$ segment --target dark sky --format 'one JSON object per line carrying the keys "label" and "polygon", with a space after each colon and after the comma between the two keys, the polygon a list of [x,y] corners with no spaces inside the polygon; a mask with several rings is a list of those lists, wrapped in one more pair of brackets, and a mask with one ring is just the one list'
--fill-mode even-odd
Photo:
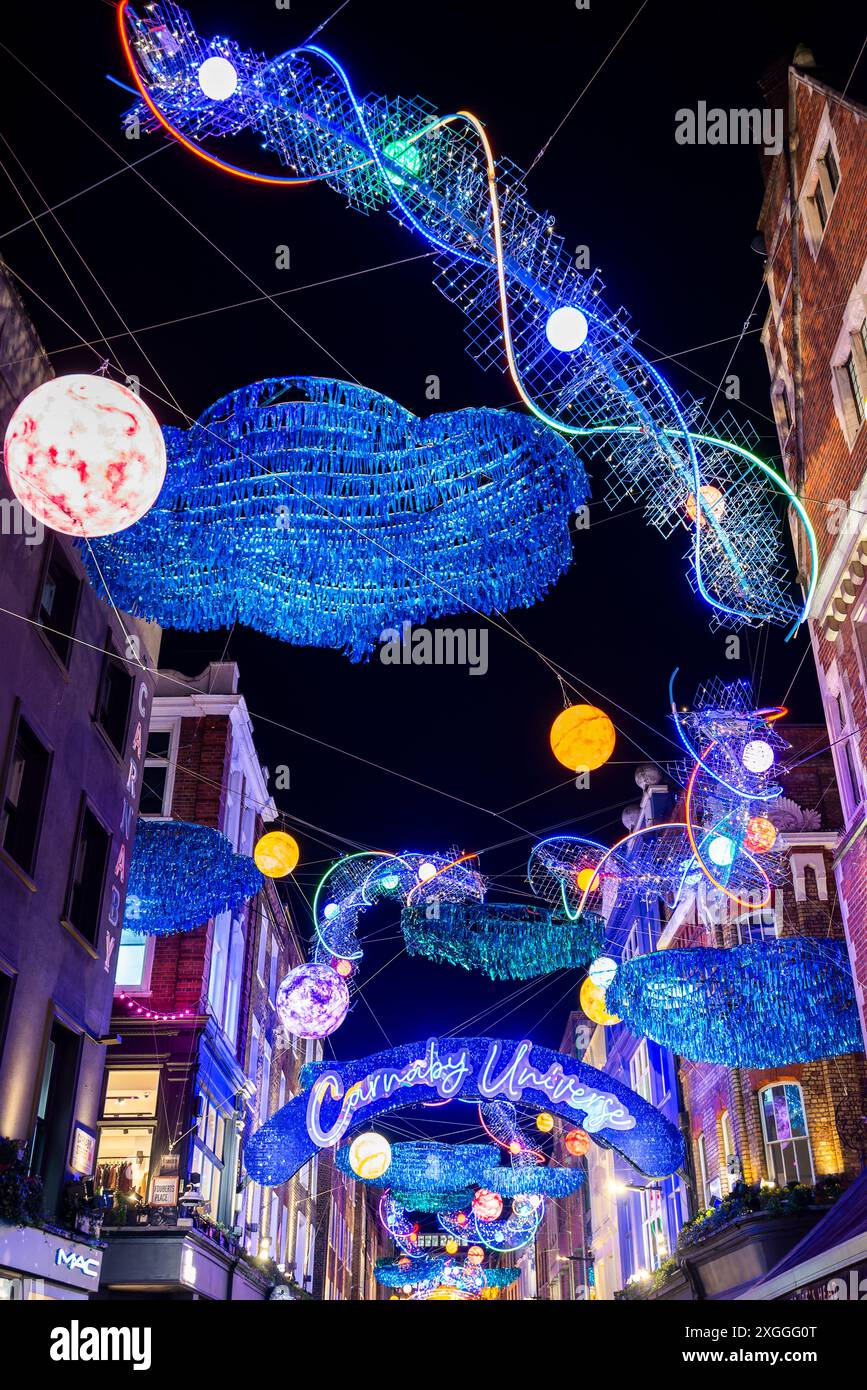
{"label": "dark sky", "polygon": [[[109,334],[125,369],[161,390],[121,320],[134,330],[296,286],[285,307],[341,364],[340,368],[267,301],[140,332],[139,342],[190,416],[235,386],[279,374],[350,375],[423,414],[425,378],[441,376],[441,409],[514,403],[508,378],[478,369],[464,351],[464,317],[434,290],[430,262],[422,260],[312,289],[304,286],[420,254],[427,248],[384,213],[364,219],[325,187],[285,190],[247,186],[210,170],[172,144],[127,142],[118,127],[127,99],[105,76],[125,77],[107,0],[21,7],[0,38],[1,158],[33,211],[60,203],[154,148],[141,170],[153,188],[129,171],[59,208],[56,215],[105,291],[104,296],[49,216],[39,223],[99,324],[97,332],[33,224],[3,174],[0,254],[36,293],[23,293],[58,372],[93,370],[98,358],[76,342]],[[354,665],[335,653],[294,649],[249,632],[165,636],[162,663],[193,674],[225,652],[239,664],[263,762],[291,768],[291,790],[276,794],[281,811],[318,829],[298,831],[303,857],[297,886],[309,895],[321,870],[345,846],[479,850],[494,898],[525,889],[524,870],[532,838],[554,826],[616,839],[623,804],[636,798],[635,762],[668,756],[665,684],[677,664],[685,699],[703,677],[755,674],[763,702],[783,699],[805,651],[806,637],[785,645],[779,631],[746,634],[741,663],[724,661],[724,638],[708,632],[707,611],[687,586],[679,542],[665,543],[634,514],[611,514],[600,504],[576,544],[574,566],[544,603],[512,617],[529,642],[572,673],[579,690],[611,711],[620,730],[613,761],[578,792],[550,755],[546,733],[563,700],[557,681],[538,658],[492,626],[486,677],[455,668]],[[828,82],[845,83],[862,42],[850,5],[774,3],[683,4],[649,0],[532,173],[528,192],[536,208],[551,210],[568,245],[587,244],[606,281],[606,302],[627,307],[649,357],[680,354],[663,367],[677,391],[712,396],[761,284],[762,261],[750,247],[763,192],[758,155],[752,147],[681,147],[674,142],[674,112],[702,101],[727,108],[758,105],[757,79],[803,40],[811,45]],[[318,38],[346,66],[359,93],[421,94],[442,111],[469,107],[485,121],[496,151],[525,166],[532,161],[635,13],[640,0],[592,0],[588,12],[565,0],[506,6],[483,0],[440,0],[434,5],[351,0]],[[352,1056],[394,1042],[450,1030],[491,1005],[504,1033],[557,1045],[574,995],[574,976],[535,984],[507,1019],[513,988],[403,957],[376,974],[400,948],[395,917],[383,908],[364,962],[365,995],[333,1042],[339,1056]],[[226,33],[270,55],[304,41],[335,6],[326,0],[294,0],[286,12],[269,0],[191,5],[200,33]],[[743,384],[737,415],[757,428],[765,457],[778,454],[759,330],[767,307],[763,295],[732,366]],[[793,718],[803,722],[821,717],[809,655],[789,697]],[[291,271],[275,270],[275,246],[291,247]],[[293,903],[305,931],[304,899],[294,890]],[[163,423],[182,422],[158,406]]]}

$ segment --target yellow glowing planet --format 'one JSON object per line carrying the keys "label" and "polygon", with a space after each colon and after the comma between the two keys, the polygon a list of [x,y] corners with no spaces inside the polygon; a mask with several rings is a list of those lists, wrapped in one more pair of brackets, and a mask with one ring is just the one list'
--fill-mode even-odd
{"label": "yellow glowing planet", "polygon": [[356,1176],[366,1180],[376,1180],[384,1174],[390,1165],[392,1157],[391,1147],[387,1139],[374,1131],[369,1131],[358,1136],[349,1147],[349,1166]]}
{"label": "yellow glowing planet", "polygon": [[253,852],[254,863],[267,878],[282,878],[291,873],[299,862],[300,850],[298,843],[291,835],[281,830],[265,833],[258,841]]}
{"label": "yellow glowing planet", "polygon": [[554,1117],[548,1112],[542,1111],[537,1115],[535,1123],[538,1130],[543,1133],[548,1133],[552,1131],[554,1126]]}
{"label": "yellow glowing planet", "polygon": [[[710,511],[716,520],[720,519],[725,510],[724,494],[719,488],[708,484],[700,487],[699,491],[702,503],[702,512],[699,522],[700,527],[705,527],[707,523],[706,512]],[[691,520],[695,522],[697,511],[695,494],[690,493],[686,502],[686,511]]]}
{"label": "yellow glowing planet", "polygon": [[565,709],[555,719],[550,731],[550,744],[552,751],[559,762],[573,772],[595,770],[604,764],[611,756],[615,748],[616,735],[613,723],[603,711],[588,704],[576,704]]}
{"label": "yellow glowing planet", "polygon": [[593,868],[586,868],[579,871],[576,876],[576,882],[578,890],[583,893],[588,890],[594,892],[600,888],[601,884],[601,880],[599,875]]}
{"label": "yellow glowing planet", "polygon": [[605,1001],[605,992],[594,983],[588,976],[582,983],[579,994],[580,1007],[590,1020],[603,1026],[608,1026],[621,1022],[620,1018],[608,1011]]}

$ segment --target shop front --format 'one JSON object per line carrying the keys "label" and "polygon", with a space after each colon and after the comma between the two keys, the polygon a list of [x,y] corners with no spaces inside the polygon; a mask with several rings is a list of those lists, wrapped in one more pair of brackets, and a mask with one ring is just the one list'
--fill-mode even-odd
{"label": "shop front", "polygon": [[0,1225],[0,1301],[85,1300],[96,1295],[99,1286],[103,1253],[102,1248],[79,1241],[67,1234],[58,1234],[33,1226],[12,1227]]}

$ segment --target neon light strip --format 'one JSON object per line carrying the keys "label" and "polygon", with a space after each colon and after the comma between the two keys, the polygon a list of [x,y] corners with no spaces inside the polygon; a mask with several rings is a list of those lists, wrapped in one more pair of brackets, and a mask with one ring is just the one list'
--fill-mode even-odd
{"label": "neon light strip", "polygon": [[[633,840],[645,834],[652,832],[660,832],[672,829],[687,829],[686,823],[668,822],[661,824],[643,827],[630,833],[608,848],[596,869],[596,873],[600,872],[603,864],[614,851]],[[582,915],[588,895],[592,888],[592,879],[583,892],[576,916],[570,920],[575,920]]]}
{"label": "neon light strip", "polygon": [[[745,792],[727,781],[717,772],[708,766],[688,740],[683,730],[673,693],[673,685],[680,668],[675,668],[669,681],[669,692],[672,716],[678,736],[693,760],[714,780],[736,795],[746,800],[772,801],[778,799],[782,789],[777,787],[766,793],[753,792]],[[786,707],[772,707],[772,709],[755,711],[759,717],[773,716],[766,721],[772,722],[788,713]]]}
{"label": "neon light strip", "polygon": [[408,906],[414,893],[427,886],[434,881],[435,878],[448,871],[448,870],[472,859],[477,859],[478,855],[474,852],[465,854],[439,869],[434,875],[427,879],[418,881],[407,893],[406,902]]}
{"label": "neon light strip", "polygon": [[[765,883],[767,895],[760,903],[743,899],[731,891],[712,874],[703,859],[696,843],[691,820],[691,804],[695,781],[699,768],[704,764],[696,763],[687,785],[685,803],[686,828],[696,860],[706,877],[730,899],[740,906],[751,909],[763,908],[770,903],[772,895],[770,880],[762,866],[741,846],[741,851],[759,872]],[[704,749],[702,757],[706,756],[714,745],[711,743]]]}

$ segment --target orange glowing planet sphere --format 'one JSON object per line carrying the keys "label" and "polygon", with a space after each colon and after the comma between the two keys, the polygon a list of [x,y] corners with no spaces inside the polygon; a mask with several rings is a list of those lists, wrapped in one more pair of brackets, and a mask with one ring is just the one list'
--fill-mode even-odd
{"label": "orange glowing planet sphere", "polygon": [[744,841],[744,845],[747,850],[755,854],[768,853],[773,847],[777,837],[777,830],[773,823],[766,816],[754,816],[748,822]]}
{"label": "orange glowing planet sphere", "polygon": [[480,1246],[474,1245],[468,1248],[467,1255],[467,1262],[473,1266],[477,1267],[483,1263],[485,1256],[484,1249]]}
{"label": "orange glowing planet sphere", "polygon": [[449,1238],[445,1244],[445,1249],[448,1254],[453,1255],[457,1253],[459,1249],[459,1244],[457,1240],[453,1238]]}
{"label": "orange glowing planet sphere", "polygon": [[548,1112],[542,1111],[537,1115],[535,1123],[538,1130],[543,1133],[549,1133],[553,1130],[554,1124],[554,1117]]}
{"label": "orange glowing planet sphere", "polygon": [[579,993],[579,1001],[581,1009],[590,1020],[603,1026],[608,1026],[621,1022],[620,1018],[608,1011],[605,1002],[605,992],[594,983],[588,976],[582,983]]}
{"label": "orange glowing planet sphere", "polygon": [[70,535],[97,537],[117,533],[133,525],[152,507],[162,487],[166,471],[166,448],[160,425],[146,404],[128,387],[101,375],[73,374],[46,380],[26,396],[13,413],[6,432],[4,453],[6,472],[13,492],[26,511],[54,530]]}
{"label": "orange glowing planet sphere", "polygon": [[584,1155],[588,1152],[590,1145],[590,1139],[586,1132],[580,1128],[576,1128],[571,1130],[565,1135],[564,1140],[565,1146],[570,1155],[574,1157],[580,1157]]}
{"label": "orange glowing planet sphere", "polygon": [[595,892],[601,887],[601,880],[598,872],[591,868],[586,868],[579,871],[576,876],[576,882],[578,890],[582,893],[586,891]]}
{"label": "orange glowing planet sphere", "polygon": [[603,711],[589,704],[575,704],[563,710],[553,722],[550,732],[550,746],[555,757],[564,766],[574,772],[595,770],[608,761],[614,751],[616,735],[613,723]]}
{"label": "orange glowing planet sphere", "polygon": [[346,978],[350,977],[353,972],[353,967],[351,962],[346,959],[338,959],[334,967],[336,971],[341,977]]}
{"label": "orange glowing planet sphere", "polygon": [[[725,511],[725,504],[724,495],[719,488],[708,484],[700,487],[700,495],[703,504],[701,516],[699,522],[700,527],[705,527],[707,523],[705,512],[709,510],[718,521]],[[686,510],[690,520],[695,521],[697,511],[695,495],[690,493],[686,502]]]}
{"label": "orange glowing planet sphere", "polygon": [[485,1221],[497,1220],[501,1216],[503,1209],[503,1199],[498,1193],[485,1189],[478,1189],[472,1203],[473,1212],[478,1220]]}
{"label": "orange glowing planet sphere", "polygon": [[295,838],[283,831],[272,831],[262,836],[255,845],[253,854],[254,862],[262,874],[269,878],[282,878],[291,873],[298,864],[300,856],[300,848]]}

